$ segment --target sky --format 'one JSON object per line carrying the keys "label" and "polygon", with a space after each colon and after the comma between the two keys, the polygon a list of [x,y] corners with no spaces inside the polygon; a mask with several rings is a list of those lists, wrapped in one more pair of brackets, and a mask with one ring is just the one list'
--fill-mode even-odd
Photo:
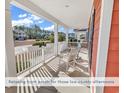
{"label": "sky", "polygon": [[[29,27],[35,24],[39,26],[41,29],[53,31],[54,27],[54,24],[51,22],[43,18],[41,18],[30,13],[17,7],[13,5],[10,6],[11,14],[12,26],[19,25],[17,26],[24,25],[28,27]],[[65,32],[64,29],[65,28],[61,26],[60,28],[59,26],[59,32]],[[71,29],[70,28],[69,33],[73,33],[73,29]]]}

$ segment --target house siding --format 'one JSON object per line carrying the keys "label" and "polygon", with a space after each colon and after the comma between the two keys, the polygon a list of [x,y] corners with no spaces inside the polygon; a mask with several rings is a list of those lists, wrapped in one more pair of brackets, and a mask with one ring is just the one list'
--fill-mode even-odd
{"label": "house siding", "polygon": [[99,30],[100,21],[101,7],[101,1],[103,0],[94,0],[95,16],[94,27],[94,31],[93,42],[92,55],[92,66],[93,76],[95,76],[96,69],[96,65],[97,53],[98,44]]}
{"label": "house siding", "polygon": [[[111,28],[110,34],[109,45],[107,59],[106,73],[106,77],[119,77],[119,0],[114,0],[113,13],[112,12]],[[103,0],[94,0],[95,15],[94,30],[93,42],[92,61],[92,69],[93,75],[95,78],[96,66],[97,53],[98,45],[99,29],[100,23],[101,6],[101,1]],[[104,87],[104,93],[119,93],[119,87],[112,87],[108,86],[110,87]],[[93,93],[94,93],[94,87],[91,89],[93,89]]]}
{"label": "house siding", "polygon": [[[109,44],[108,53],[107,64],[106,73],[106,77],[119,77],[119,0],[114,0],[113,12],[112,17],[111,28],[110,37]],[[105,87],[104,89],[104,93],[119,93],[119,87]]]}
{"label": "house siding", "polygon": [[[91,61],[92,59],[91,73],[92,78],[94,76],[95,77],[96,72],[95,74],[96,70],[96,64],[97,54],[98,42],[99,32],[100,20],[101,10],[101,6],[102,0],[94,0],[94,4],[95,14],[94,27],[93,41],[92,52],[92,58]],[[93,87],[92,85],[92,93],[94,93],[95,89],[94,85]],[[92,74],[92,72],[93,72],[93,73]]]}

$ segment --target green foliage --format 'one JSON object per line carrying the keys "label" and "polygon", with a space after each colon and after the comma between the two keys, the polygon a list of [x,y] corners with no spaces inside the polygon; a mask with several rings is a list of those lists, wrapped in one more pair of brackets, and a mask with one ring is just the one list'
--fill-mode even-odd
{"label": "green foliage", "polygon": [[46,44],[47,42],[38,41],[34,43],[33,46],[40,46],[38,47],[46,46]]}
{"label": "green foliage", "polygon": [[61,42],[65,40],[65,36],[63,34],[59,33],[58,36],[58,41]]}
{"label": "green foliage", "polygon": [[51,35],[48,37],[51,43],[54,43],[54,37],[55,36]]}
{"label": "green foliage", "polygon": [[77,42],[77,39],[74,39],[74,42]]}
{"label": "green foliage", "polygon": [[[54,43],[54,32],[51,31],[41,30],[39,26],[35,24],[36,25],[29,26],[31,27],[19,26],[15,26],[14,28],[18,30],[21,30],[25,32],[27,36],[26,38],[29,39],[36,39],[36,41],[40,41],[42,40],[43,41],[47,41],[45,40],[52,42],[50,43]],[[60,42],[65,41],[65,33],[61,32],[58,32],[58,41]],[[39,44],[39,42],[37,43],[40,45],[42,44]]]}
{"label": "green foliage", "polygon": [[14,29],[19,30],[21,30],[25,32],[27,36],[28,39],[38,39],[42,38],[41,33],[42,32],[39,26],[35,25],[34,25],[30,27],[25,27],[24,25],[22,26],[14,26]]}
{"label": "green foliage", "polygon": [[69,42],[77,42],[77,39],[70,37],[69,38]]}
{"label": "green foliage", "polygon": [[36,41],[40,41],[40,39],[36,39]]}

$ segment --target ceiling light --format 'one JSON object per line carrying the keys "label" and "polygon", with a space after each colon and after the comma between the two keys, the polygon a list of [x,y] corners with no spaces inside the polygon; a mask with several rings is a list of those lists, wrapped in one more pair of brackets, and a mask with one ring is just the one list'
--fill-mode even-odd
{"label": "ceiling light", "polygon": [[69,5],[65,5],[66,8],[71,7]]}

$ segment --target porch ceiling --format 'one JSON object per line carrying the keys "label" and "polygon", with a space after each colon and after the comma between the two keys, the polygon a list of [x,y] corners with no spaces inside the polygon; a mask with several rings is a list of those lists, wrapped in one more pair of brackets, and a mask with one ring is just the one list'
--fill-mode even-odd
{"label": "porch ceiling", "polygon": [[88,26],[88,22],[92,6],[93,0],[29,0],[33,3],[49,14],[57,19],[68,26],[72,28],[77,29],[87,28]]}

